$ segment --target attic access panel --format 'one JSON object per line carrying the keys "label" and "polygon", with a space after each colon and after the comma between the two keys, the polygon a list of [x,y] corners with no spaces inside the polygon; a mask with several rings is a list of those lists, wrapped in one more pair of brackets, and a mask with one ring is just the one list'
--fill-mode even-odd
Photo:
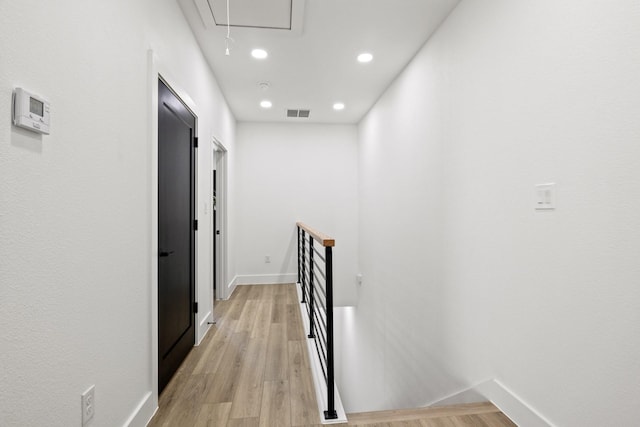
{"label": "attic access panel", "polygon": [[[232,0],[229,7],[230,11],[230,25],[234,27],[249,27],[255,28],[292,30],[293,0]],[[216,25],[221,26],[227,26],[227,0],[207,0],[208,5]]]}

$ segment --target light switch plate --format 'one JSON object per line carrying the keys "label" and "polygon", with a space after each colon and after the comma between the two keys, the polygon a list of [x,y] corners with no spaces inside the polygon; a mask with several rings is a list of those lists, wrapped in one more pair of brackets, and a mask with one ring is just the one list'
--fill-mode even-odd
{"label": "light switch plate", "polygon": [[86,426],[93,418],[95,413],[95,385],[93,385],[82,394],[81,402],[82,406],[82,426]]}
{"label": "light switch plate", "polygon": [[556,192],[555,183],[548,183],[544,184],[539,184],[535,186],[535,196],[534,203],[535,203],[534,210],[554,210],[556,207]]}

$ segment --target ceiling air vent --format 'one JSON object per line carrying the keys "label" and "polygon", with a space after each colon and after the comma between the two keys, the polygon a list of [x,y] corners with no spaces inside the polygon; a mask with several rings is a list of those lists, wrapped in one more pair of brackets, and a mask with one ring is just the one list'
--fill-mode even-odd
{"label": "ceiling air vent", "polygon": [[298,117],[299,118],[308,118],[310,114],[310,110],[306,109],[299,109],[301,110],[295,109],[288,109],[287,112],[287,117],[292,118]]}

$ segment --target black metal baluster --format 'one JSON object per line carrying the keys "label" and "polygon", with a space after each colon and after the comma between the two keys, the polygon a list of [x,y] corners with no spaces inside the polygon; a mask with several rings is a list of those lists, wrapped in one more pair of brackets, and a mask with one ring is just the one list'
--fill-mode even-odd
{"label": "black metal baluster", "polygon": [[297,226],[297,283],[301,285],[301,251],[300,238],[301,230],[299,226]]}
{"label": "black metal baluster", "polygon": [[333,298],[332,261],[332,247],[326,246],[325,251],[326,298],[325,296],[326,306],[326,315],[327,359],[326,363],[327,369],[327,379],[328,409],[324,413],[326,419],[337,419],[337,414],[335,407],[334,378],[334,351],[333,328]]}
{"label": "black metal baluster", "polygon": [[302,272],[302,281],[301,285],[302,289],[302,299],[301,303],[306,303],[306,288],[307,284],[306,273],[306,265],[305,261],[306,255],[305,256],[306,246],[306,235],[304,230],[302,230],[301,237],[301,241],[302,247],[301,254],[302,260],[301,258]]}
{"label": "black metal baluster", "polygon": [[308,338],[315,338],[314,331],[314,318],[313,314],[314,308],[314,285],[313,262],[313,236],[310,235],[309,238],[309,331]]}

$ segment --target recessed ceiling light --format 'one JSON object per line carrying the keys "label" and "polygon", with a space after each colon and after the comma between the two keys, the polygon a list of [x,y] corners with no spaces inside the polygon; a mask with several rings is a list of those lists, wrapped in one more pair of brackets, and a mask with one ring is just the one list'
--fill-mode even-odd
{"label": "recessed ceiling light", "polygon": [[260,102],[260,106],[263,108],[268,109],[272,107],[272,102],[268,100],[264,100]]}
{"label": "recessed ceiling light", "polygon": [[334,110],[343,110],[345,108],[345,104],[340,102],[338,102],[334,104],[333,107]]}
{"label": "recessed ceiling light", "polygon": [[367,63],[372,61],[373,57],[374,56],[370,53],[362,53],[358,55],[357,60],[362,63]]}
{"label": "recessed ceiling light", "polygon": [[251,54],[254,58],[259,59],[263,59],[267,58],[268,54],[266,50],[262,49],[254,49],[251,52]]}

